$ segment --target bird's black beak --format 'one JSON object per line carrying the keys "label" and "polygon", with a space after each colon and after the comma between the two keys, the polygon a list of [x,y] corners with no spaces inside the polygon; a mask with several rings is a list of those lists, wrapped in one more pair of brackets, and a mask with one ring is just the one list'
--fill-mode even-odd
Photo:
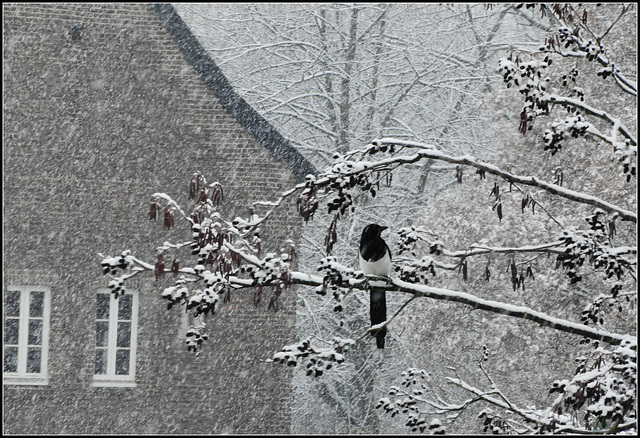
{"label": "bird's black beak", "polygon": [[386,226],[380,226],[380,232],[384,231],[385,230],[389,228]]}

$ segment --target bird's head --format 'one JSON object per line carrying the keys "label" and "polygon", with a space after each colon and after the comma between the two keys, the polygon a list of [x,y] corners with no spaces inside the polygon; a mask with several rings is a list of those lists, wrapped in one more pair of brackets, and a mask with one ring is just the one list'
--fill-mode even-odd
{"label": "bird's head", "polygon": [[365,238],[365,237],[370,238],[378,236],[380,236],[381,232],[387,229],[388,228],[387,226],[383,226],[376,224],[368,224],[363,230],[362,237]]}

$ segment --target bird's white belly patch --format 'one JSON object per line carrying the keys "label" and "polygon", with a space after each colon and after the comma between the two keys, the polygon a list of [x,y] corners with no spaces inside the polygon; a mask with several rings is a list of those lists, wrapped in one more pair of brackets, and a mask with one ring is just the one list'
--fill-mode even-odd
{"label": "bird's white belly patch", "polygon": [[360,264],[360,268],[365,274],[370,275],[374,275],[385,276],[390,274],[391,267],[391,263],[389,257],[384,257],[378,261],[372,262],[365,261],[360,255],[359,260]]}

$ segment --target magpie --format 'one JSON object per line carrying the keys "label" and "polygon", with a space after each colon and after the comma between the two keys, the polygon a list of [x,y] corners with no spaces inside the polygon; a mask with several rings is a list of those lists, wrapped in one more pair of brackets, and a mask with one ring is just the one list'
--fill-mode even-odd
{"label": "magpie", "polygon": [[[391,253],[389,247],[379,234],[389,227],[371,224],[366,226],[363,230],[360,242],[359,253],[359,260],[360,268],[365,275],[389,276],[391,269]],[[386,295],[384,291],[372,290],[370,293],[370,317],[372,326],[386,321]],[[375,333],[377,347],[382,350],[384,347],[387,328],[384,327]]]}

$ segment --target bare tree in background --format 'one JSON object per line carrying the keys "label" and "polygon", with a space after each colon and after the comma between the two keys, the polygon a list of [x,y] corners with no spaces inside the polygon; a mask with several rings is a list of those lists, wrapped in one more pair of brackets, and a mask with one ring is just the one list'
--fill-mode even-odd
{"label": "bare tree in background", "polygon": [[231,5],[213,4],[203,8],[187,5],[176,5],[181,14],[189,18],[191,26],[242,96],[298,146],[317,164],[325,166],[334,152],[342,153],[375,137],[389,136],[429,141],[446,139],[448,148],[470,151],[483,147],[485,139],[475,135],[482,123],[482,114],[475,105],[494,80],[495,65],[487,63],[507,46],[502,27],[507,14],[513,16],[515,9],[511,6],[490,9],[482,5],[342,4],[237,4]]}

